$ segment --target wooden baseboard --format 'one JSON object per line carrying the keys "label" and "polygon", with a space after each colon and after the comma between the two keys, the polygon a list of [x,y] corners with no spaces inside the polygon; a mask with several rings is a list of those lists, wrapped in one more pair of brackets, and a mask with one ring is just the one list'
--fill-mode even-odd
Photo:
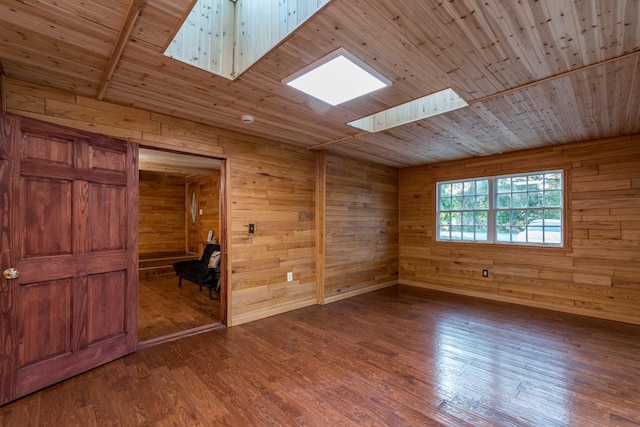
{"label": "wooden baseboard", "polygon": [[227,322],[227,326],[237,326],[241,324],[269,317],[316,304],[316,298],[311,299],[306,299],[289,303],[278,305],[267,309],[249,312],[250,313],[235,316]]}
{"label": "wooden baseboard", "polygon": [[328,304],[334,302],[366,293],[389,287],[399,284],[397,280],[393,281],[387,282],[366,287],[331,296],[324,299],[324,304]]}
{"label": "wooden baseboard", "polygon": [[525,306],[532,307],[584,316],[633,324],[640,325],[640,319],[633,317],[589,310],[575,307],[560,306],[532,300],[525,300],[494,294],[489,295],[485,293],[461,289],[456,289],[444,286],[440,286],[405,280],[399,280],[398,284],[433,290],[472,297],[515,304]]}

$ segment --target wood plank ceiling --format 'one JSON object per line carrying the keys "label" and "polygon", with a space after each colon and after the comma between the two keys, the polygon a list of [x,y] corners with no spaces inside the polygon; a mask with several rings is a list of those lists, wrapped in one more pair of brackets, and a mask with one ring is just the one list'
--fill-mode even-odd
{"label": "wood plank ceiling", "polygon": [[[334,0],[233,82],[168,58],[161,54],[191,6],[192,0],[110,0],[107,4],[98,0],[0,0],[0,64],[7,76],[121,104],[133,106],[309,148],[322,149],[398,167],[486,155],[510,151],[640,132],[640,0],[468,0],[420,1]],[[346,48],[393,81],[393,86],[333,108],[326,106],[280,83],[282,79],[340,46]],[[365,134],[345,123],[451,86],[469,103],[469,107],[375,134]],[[126,21],[130,11],[141,10],[127,38]],[[241,114],[255,115],[255,123],[247,126],[240,121]]]}

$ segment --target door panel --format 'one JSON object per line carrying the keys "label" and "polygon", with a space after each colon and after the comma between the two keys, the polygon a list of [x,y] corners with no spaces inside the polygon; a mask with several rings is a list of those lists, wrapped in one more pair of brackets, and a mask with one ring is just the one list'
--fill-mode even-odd
{"label": "door panel", "polygon": [[[137,146],[122,141],[5,114],[1,119],[0,143],[5,153],[0,169],[0,187],[5,195],[2,210],[5,214],[3,235],[2,270],[12,266],[20,272],[19,278],[11,280],[1,279],[0,339],[5,345],[0,356],[0,405],[21,396],[112,360],[135,350],[137,336]],[[6,241],[10,250],[5,253]]]}
{"label": "door panel", "polygon": [[21,229],[31,231],[21,235],[24,239],[22,258],[26,258],[42,256],[72,254],[72,248],[72,182],[67,180],[51,179],[32,177],[26,177],[22,179],[21,190]]}
{"label": "door panel", "polygon": [[46,359],[63,355],[71,351],[71,338],[69,334],[71,329],[71,308],[70,304],[72,288],[70,280],[67,279],[21,286],[19,290],[20,294],[18,298],[19,303],[18,318],[22,319],[20,331],[18,370]]}
{"label": "door panel", "polygon": [[122,335],[126,333],[126,316],[125,309],[126,305],[124,289],[126,288],[126,271],[118,271],[92,275],[87,278],[88,307],[87,320],[87,334],[88,344],[94,344],[103,340]]}
{"label": "door panel", "polygon": [[126,222],[126,187],[118,186],[111,186],[96,184],[91,184],[89,190],[88,215],[90,233],[88,235],[90,245],[87,249],[88,252],[111,250],[125,250],[126,240],[125,226]]}

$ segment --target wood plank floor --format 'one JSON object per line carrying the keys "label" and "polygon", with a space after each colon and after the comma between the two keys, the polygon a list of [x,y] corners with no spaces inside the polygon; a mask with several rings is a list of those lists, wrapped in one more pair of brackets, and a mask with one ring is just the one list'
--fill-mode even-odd
{"label": "wood plank floor", "polygon": [[220,302],[218,293],[213,293],[213,300],[209,300],[208,291],[205,287],[200,293],[197,285],[187,281],[183,281],[182,287],[178,288],[178,279],[173,273],[168,275],[150,276],[140,275],[139,284],[138,329],[139,341],[145,341],[210,324],[220,322]]}
{"label": "wood plank floor", "polygon": [[324,306],[315,306],[227,329],[217,330],[144,349],[136,353],[0,408],[0,424],[4,426],[76,425],[89,426],[107,425],[306,426],[368,425],[373,426],[485,425],[498,426],[640,426],[640,326],[611,322],[404,287],[393,287]]}

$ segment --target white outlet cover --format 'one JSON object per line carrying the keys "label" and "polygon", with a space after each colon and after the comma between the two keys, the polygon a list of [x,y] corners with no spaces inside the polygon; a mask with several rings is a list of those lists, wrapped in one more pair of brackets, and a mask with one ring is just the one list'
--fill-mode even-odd
{"label": "white outlet cover", "polygon": [[293,274],[292,272],[288,272],[287,275],[287,281],[290,282],[293,280]]}

